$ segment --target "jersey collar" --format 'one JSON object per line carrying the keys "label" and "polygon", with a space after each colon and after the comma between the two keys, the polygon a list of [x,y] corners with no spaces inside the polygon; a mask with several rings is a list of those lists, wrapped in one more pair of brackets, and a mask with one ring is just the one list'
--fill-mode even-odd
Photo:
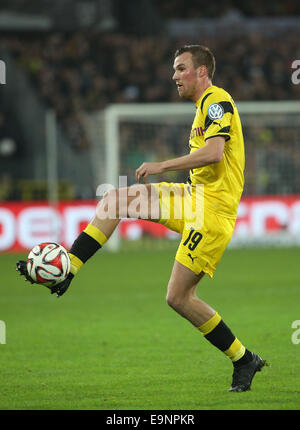
{"label": "jersey collar", "polygon": [[197,101],[196,103],[196,107],[198,108],[202,101],[202,100],[208,92],[215,88],[215,86],[213,85],[211,86],[210,86],[205,90]]}

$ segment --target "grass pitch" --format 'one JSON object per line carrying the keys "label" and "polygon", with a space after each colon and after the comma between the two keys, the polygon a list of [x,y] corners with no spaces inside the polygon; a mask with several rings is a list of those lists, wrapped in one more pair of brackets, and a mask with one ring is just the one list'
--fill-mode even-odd
{"label": "grass pitch", "polygon": [[154,250],[146,248],[120,252],[114,255],[101,251],[83,267],[64,296],[58,299],[45,288],[27,284],[15,273],[15,262],[21,255],[0,255],[1,288],[0,320],[6,323],[6,344],[0,345],[1,380],[0,391],[0,409],[21,410],[47,409],[151,410],[272,409],[300,409],[300,344],[292,343],[292,321],[300,320],[299,249],[275,249],[227,250],[213,280],[204,278],[199,284],[198,295],[216,309],[238,338],[249,348],[269,361],[271,365],[255,376],[251,391],[244,393],[227,393],[231,381],[232,365],[224,355],[209,344],[195,328],[165,304],[166,288],[172,266],[175,248]]}

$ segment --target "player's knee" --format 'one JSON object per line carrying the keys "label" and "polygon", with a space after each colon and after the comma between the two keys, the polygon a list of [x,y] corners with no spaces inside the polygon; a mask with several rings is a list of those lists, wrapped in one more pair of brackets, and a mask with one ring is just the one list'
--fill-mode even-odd
{"label": "player's knee", "polygon": [[182,310],[184,306],[184,302],[183,298],[172,292],[168,292],[166,297],[166,301],[169,306],[177,312]]}

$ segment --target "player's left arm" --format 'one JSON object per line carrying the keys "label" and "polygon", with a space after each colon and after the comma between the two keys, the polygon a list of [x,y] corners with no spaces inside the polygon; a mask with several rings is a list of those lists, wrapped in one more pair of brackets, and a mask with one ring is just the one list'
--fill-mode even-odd
{"label": "player's left arm", "polygon": [[148,175],[162,173],[170,171],[186,170],[198,168],[207,165],[220,162],[222,160],[225,143],[225,136],[215,136],[207,138],[205,146],[204,146],[189,154],[184,156],[160,162],[144,163],[136,170],[136,178],[138,182],[146,181]]}

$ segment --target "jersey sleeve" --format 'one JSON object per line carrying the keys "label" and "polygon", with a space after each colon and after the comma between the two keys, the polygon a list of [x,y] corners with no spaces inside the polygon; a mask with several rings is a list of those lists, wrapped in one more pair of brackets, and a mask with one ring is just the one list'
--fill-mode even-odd
{"label": "jersey sleeve", "polygon": [[206,140],[214,137],[221,136],[225,137],[226,141],[230,139],[230,129],[232,116],[234,113],[233,103],[229,100],[231,99],[222,94],[211,94],[204,103],[202,107],[205,120],[205,126],[204,139]]}

